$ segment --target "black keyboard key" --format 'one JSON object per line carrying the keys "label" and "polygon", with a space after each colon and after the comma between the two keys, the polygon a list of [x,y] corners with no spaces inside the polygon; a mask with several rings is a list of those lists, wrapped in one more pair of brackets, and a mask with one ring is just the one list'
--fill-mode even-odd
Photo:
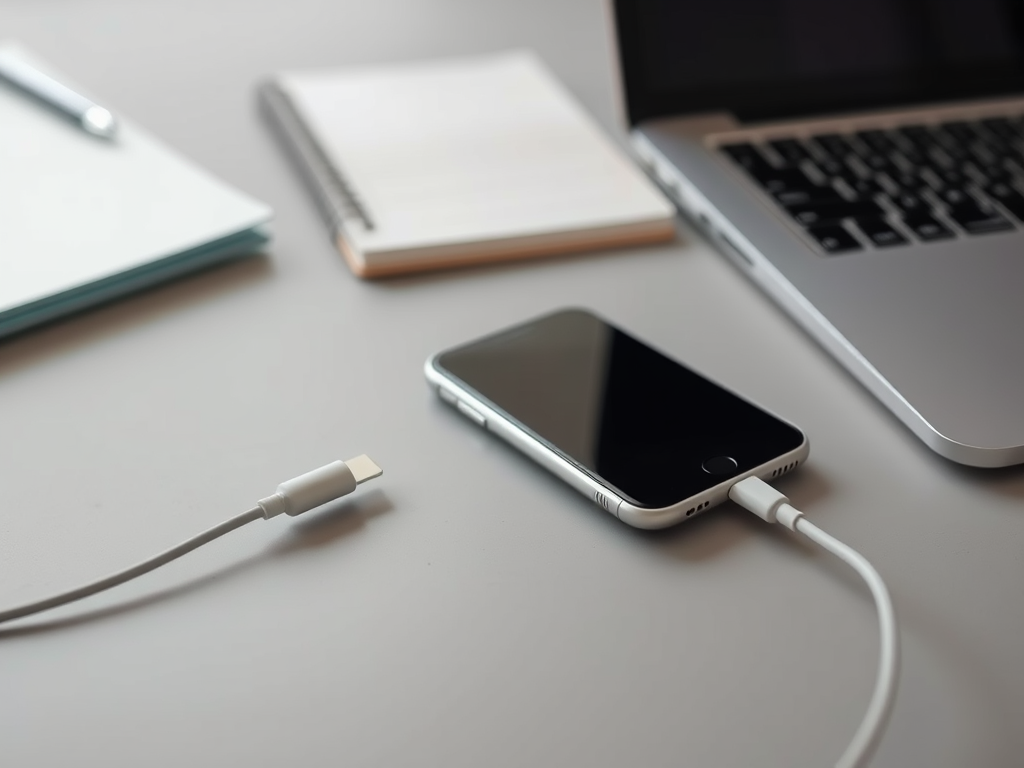
{"label": "black keyboard key", "polygon": [[1002,160],[1001,167],[1019,175],[1024,174],[1024,152],[1012,151],[1006,153]]}
{"label": "black keyboard key", "polygon": [[969,165],[965,167],[968,172],[981,186],[986,187],[990,185],[1003,184],[1010,183],[1013,179],[1013,174],[1004,166],[991,167],[973,166]]}
{"label": "black keyboard key", "polygon": [[853,177],[854,176],[847,177],[843,176],[843,181],[855,194],[859,198],[870,198],[883,191],[881,185],[873,179]]}
{"label": "black keyboard key", "polygon": [[1001,150],[995,149],[989,145],[980,142],[976,142],[968,147],[967,152],[962,159],[970,159],[986,166],[991,166],[998,165],[1002,158],[998,155],[1003,154]]}
{"label": "black keyboard key", "polygon": [[968,144],[977,139],[979,136],[971,124],[963,121],[951,121],[943,123],[940,127],[941,132],[953,137],[958,142],[964,144]]}
{"label": "black keyboard key", "polygon": [[809,161],[819,172],[824,178],[832,179],[844,176],[846,174],[850,173],[849,167],[842,161],[831,158],[826,158],[821,160]]}
{"label": "black keyboard key", "polygon": [[905,154],[911,154],[915,155],[920,153],[920,147],[908,137],[897,129],[893,129],[886,132],[888,137],[892,142],[897,152]]}
{"label": "black keyboard key", "polygon": [[855,181],[861,178],[861,176],[848,169],[845,169],[836,175],[831,177],[831,182],[834,184],[838,182],[843,183],[840,187],[842,190],[842,185],[849,186]]}
{"label": "black keyboard key", "polygon": [[931,205],[924,200],[920,195],[908,192],[906,192],[890,197],[891,201],[899,210],[905,214],[930,213]]}
{"label": "black keyboard key", "polygon": [[973,201],[949,208],[949,216],[969,234],[984,234],[1010,230],[1014,229],[1013,225],[1004,217],[997,212],[984,210]]}
{"label": "black keyboard key", "polygon": [[937,170],[929,168],[924,170],[923,175],[930,180],[933,188],[937,190],[942,194],[948,191],[959,192],[970,180],[966,174],[958,170]]}
{"label": "black keyboard key", "polygon": [[967,192],[962,189],[949,187],[942,190],[937,193],[937,197],[944,203],[951,208],[968,204],[976,204],[976,201]]}
{"label": "black keyboard key", "polygon": [[871,153],[865,155],[860,159],[866,167],[874,172],[888,173],[896,170],[891,159],[888,155]]}
{"label": "black keyboard key", "polygon": [[788,189],[776,192],[773,195],[778,202],[784,206],[793,206],[811,203],[836,202],[842,202],[846,200],[831,186],[810,186],[812,187]]}
{"label": "black keyboard key", "polygon": [[907,147],[894,152],[889,155],[895,165],[905,172],[910,172],[915,168],[925,162],[925,154],[917,148],[908,145]]}
{"label": "black keyboard key", "polygon": [[905,192],[916,193],[930,188],[930,186],[920,175],[912,173],[905,173],[903,174],[895,174],[889,175],[889,178],[896,187]]}
{"label": "black keyboard key", "polygon": [[824,225],[808,227],[807,231],[819,244],[826,252],[832,254],[853,251],[863,249],[859,242],[841,225]]}
{"label": "black keyboard key", "polygon": [[1007,149],[1018,138],[1014,136],[1007,136],[1003,134],[990,132],[983,129],[979,129],[978,138],[973,144],[980,144],[994,151],[1001,151]]}
{"label": "black keyboard key", "polygon": [[926,155],[925,162],[928,166],[936,169],[949,170],[953,169],[956,165],[956,159],[950,155],[944,147],[934,146],[928,149]]}
{"label": "black keyboard key", "polygon": [[922,151],[936,142],[935,137],[925,126],[915,125],[901,127],[894,130],[893,134],[898,137]]}
{"label": "black keyboard key", "polygon": [[891,139],[887,136],[885,132],[880,130],[864,130],[856,133],[857,138],[872,152],[878,154],[888,154],[896,148]]}
{"label": "black keyboard key", "polygon": [[990,197],[998,202],[1019,220],[1024,221],[1024,195],[1015,189],[1004,183],[997,183],[986,187],[985,191]]}
{"label": "black keyboard key", "polygon": [[[940,142],[927,150],[929,157],[943,166],[951,167],[970,154],[968,148],[971,142],[962,141],[957,138],[945,133],[942,129],[936,129],[936,135]],[[976,138],[973,143],[978,143]]]}
{"label": "black keyboard key", "polygon": [[921,241],[932,241],[951,238],[955,235],[949,228],[939,222],[928,213],[914,213],[904,217],[903,222]]}
{"label": "black keyboard key", "polygon": [[825,155],[837,159],[841,159],[854,152],[853,148],[849,143],[846,138],[838,134],[822,134],[811,137],[810,142],[816,147]]}
{"label": "black keyboard key", "polygon": [[815,203],[787,206],[787,209],[797,222],[805,226],[833,223],[837,223],[844,218],[852,218],[864,216],[880,215],[884,212],[876,203],[866,200],[850,201]]}
{"label": "black keyboard key", "polygon": [[906,238],[895,229],[884,219],[880,217],[866,217],[856,219],[856,223],[859,228],[876,247],[888,247],[902,245],[908,242]]}
{"label": "black keyboard key", "polygon": [[765,169],[748,170],[753,177],[768,191],[773,194],[791,190],[805,190],[817,187],[803,171],[795,168],[777,168],[769,167]]}
{"label": "black keyboard key", "polygon": [[1006,141],[1010,141],[1022,138],[1016,127],[1006,118],[993,118],[980,121],[982,126],[990,133]]}
{"label": "black keyboard key", "polygon": [[793,139],[782,139],[768,142],[769,146],[789,165],[798,165],[800,162],[809,157],[808,151],[800,141]]}
{"label": "black keyboard key", "polygon": [[738,143],[736,144],[723,145],[719,148],[736,163],[749,171],[768,169],[772,167],[754,145],[746,143]]}

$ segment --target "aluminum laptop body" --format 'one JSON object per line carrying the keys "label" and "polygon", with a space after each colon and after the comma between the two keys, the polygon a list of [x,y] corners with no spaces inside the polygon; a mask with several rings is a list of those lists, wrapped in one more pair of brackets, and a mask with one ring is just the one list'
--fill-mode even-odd
{"label": "aluminum laptop body", "polygon": [[680,207],[739,266],[934,451],[955,462],[987,468],[1024,463],[1024,6],[993,0],[930,2],[910,0],[615,0],[614,11],[626,108],[635,152]]}

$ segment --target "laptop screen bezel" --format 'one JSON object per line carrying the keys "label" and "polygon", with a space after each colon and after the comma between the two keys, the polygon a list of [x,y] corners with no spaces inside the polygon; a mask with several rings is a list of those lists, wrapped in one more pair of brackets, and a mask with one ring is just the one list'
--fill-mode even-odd
{"label": "laptop screen bezel", "polygon": [[630,128],[649,119],[711,113],[729,113],[744,122],[774,120],[953,101],[1012,96],[1024,93],[1024,66],[962,67],[937,74],[919,73],[865,77],[832,78],[826,83],[780,82],[766,85],[762,83],[658,93],[646,79],[642,58],[644,41],[640,32],[641,3],[634,0],[612,0],[620,73],[627,118]]}

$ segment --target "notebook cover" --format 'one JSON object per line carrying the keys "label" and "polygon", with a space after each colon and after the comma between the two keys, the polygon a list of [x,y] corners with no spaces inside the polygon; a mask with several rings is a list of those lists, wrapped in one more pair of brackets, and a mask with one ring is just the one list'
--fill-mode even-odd
{"label": "notebook cover", "polygon": [[514,52],[478,58],[280,75],[260,88],[262,101],[271,121],[311,187],[337,245],[355,273],[367,277],[672,239],[675,233],[674,208],[561,87],[532,53]]}
{"label": "notebook cover", "polygon": [[[99,139],[15,89],[0,83],[0,258],[0,335],[12,333],[30,326],[213,263],[256,251],[268,238],[263,227],[272,215],[268,207],[227,185],[148,134],[119,112],[119,133],[114,140]],[[68,79],[11,42],[0,44],[4,56],[16,56],[79,91]]]}

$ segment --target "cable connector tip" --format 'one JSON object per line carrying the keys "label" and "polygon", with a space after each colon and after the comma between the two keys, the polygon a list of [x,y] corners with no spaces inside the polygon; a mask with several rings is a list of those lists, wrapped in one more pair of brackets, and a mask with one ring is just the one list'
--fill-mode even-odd
{"label": "cable connector tip", "polygon": [[352,473],[357,485],[382,475],[383,470],[371,459],[367,455],[363,454],[345,461]]}
{"label": "cable connector tip", "polygon": [[260,500],[258,504],[267,520],[283,513],[293,517],[353,492],[359,484],[381,475],[383,470],[364,454],[347,461],[336,461],[280,484],[275,494]]}
{"label": "cable connector tip", "polygon": [[728,492],[731,500],[770,523],[779,523],[795,532],[797,520],[802,517],[802,513],[790,505],[787,497],[774,488],[755,476],[750,476],[734,484]]}

